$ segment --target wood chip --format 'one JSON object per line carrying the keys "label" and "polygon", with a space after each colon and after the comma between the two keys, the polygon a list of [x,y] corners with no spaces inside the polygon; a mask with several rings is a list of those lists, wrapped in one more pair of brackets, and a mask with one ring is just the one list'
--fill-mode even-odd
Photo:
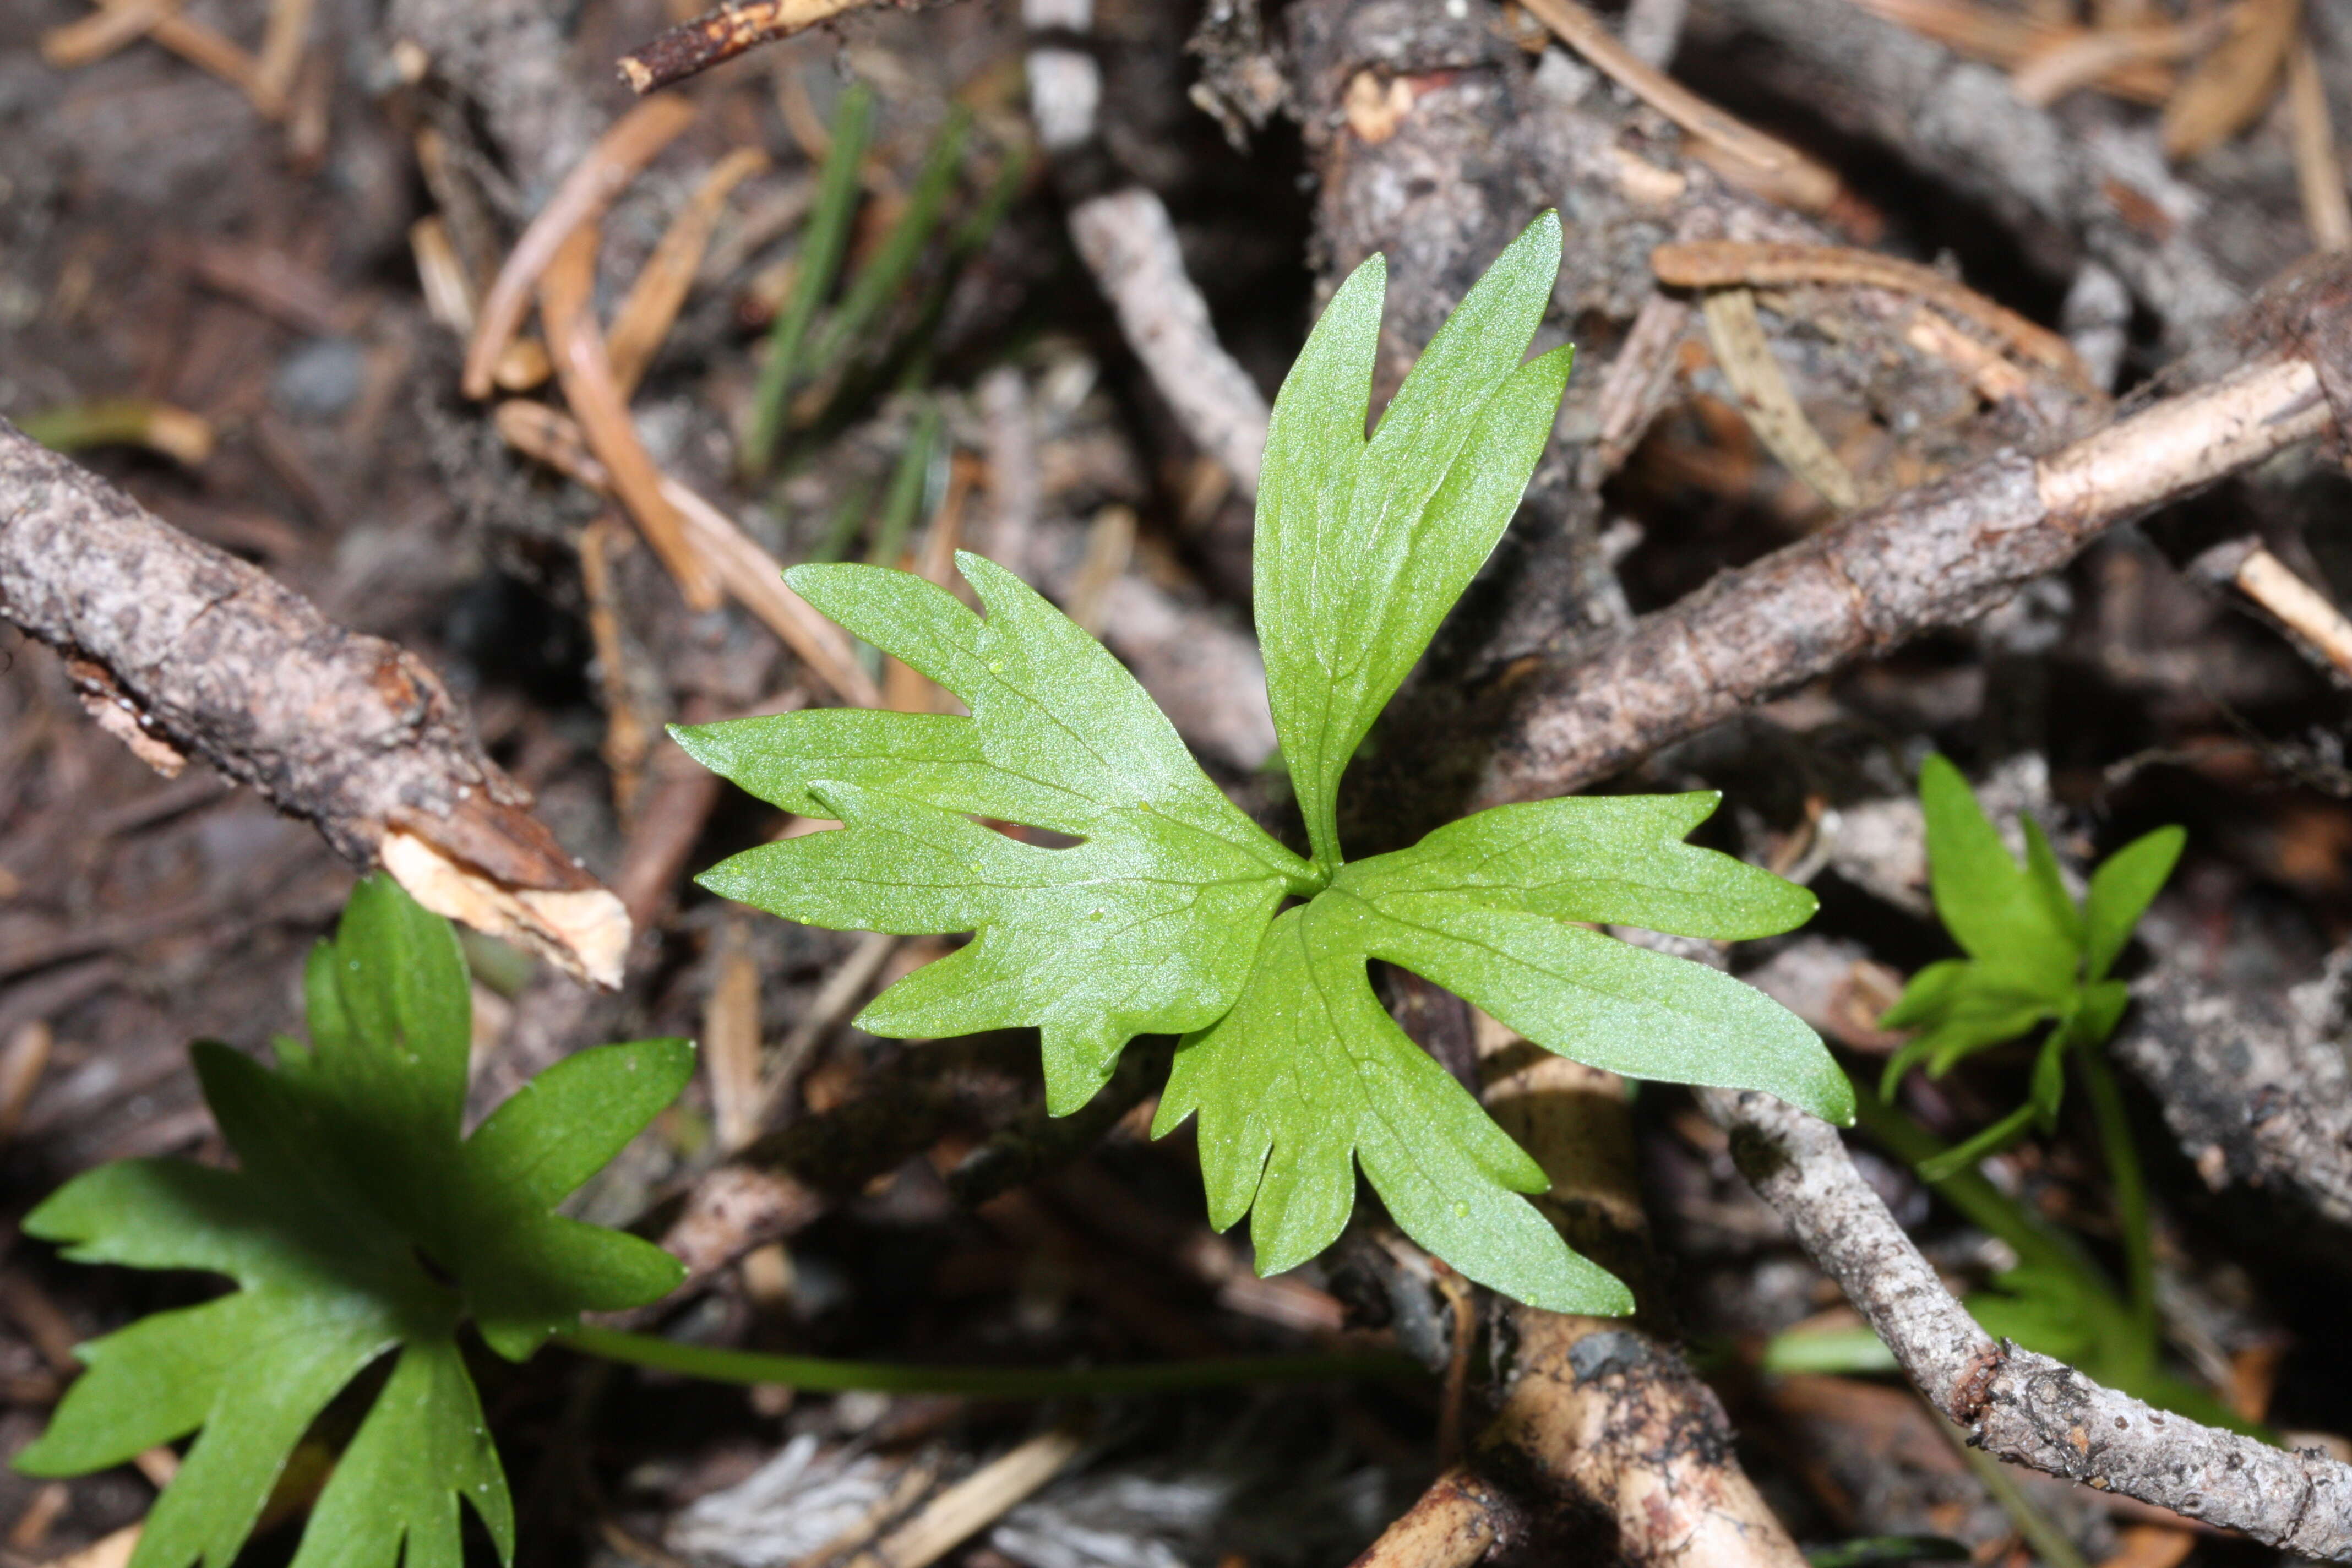
{"label": "wood chip", "polygon": [[758,966],[751,953],[745,924],[739,914],[721,928],[716,973],[703,1014],[703,1059],[709,1077],[716,1134],[721,1149],[732,1152],[758,1134],[761,1095],[761,988]]}
{"label": "wood chip", "polygon": [[37,1018],[19,1026],[9,1037],[5,1048],[0,1048],[0,1143],[12,1138],[48,1063],[54,1045],[54,1036],[48,1022]]}
{"label": "wood chip", "polygon": [[143,1530],[143,1521],[126,1525],[82,1549],[53,1560],[45,1568],[127,1568]]}

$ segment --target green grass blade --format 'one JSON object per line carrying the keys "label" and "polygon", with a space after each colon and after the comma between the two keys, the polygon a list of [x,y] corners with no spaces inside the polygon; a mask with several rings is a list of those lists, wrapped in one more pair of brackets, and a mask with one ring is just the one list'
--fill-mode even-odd
{"label": "green grass blade", "polygon": [[961,167],[971,122],[970,111],[956,106],[930,147],[904,208],[869,261],[849,281],[840,305],[825,325],[808,361],[812,374],[822,375],[857,341],[905,284],[927,244],[940,226],[942,211]]}
{"label": "green grass blade", "polygon": [[747,479],[765,477],[782,432],[790,395],[803,344],[817,310],[837,273],[858,196],[860,168],[870,130],[875,96],[864,83],[853,83],[845,94],[832,127],[832,144],[821,174],[819,194],[805,230],[792,294],[772,326],[769,354],[761,368],[740,465]]}

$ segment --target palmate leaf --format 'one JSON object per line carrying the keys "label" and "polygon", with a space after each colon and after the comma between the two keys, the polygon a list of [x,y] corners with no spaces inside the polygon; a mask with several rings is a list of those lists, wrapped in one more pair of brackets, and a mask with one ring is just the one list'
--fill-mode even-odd
{"label": "palmate leaf", "polygon": [[459,1137],[470,1038],[469,993],[463,958],[448,927],[381,877],[361,883],[332,942],[320,944],[306,975],[311,1044],[281,1040],[275,1071],[226,1047],[201,1043],[194,1053],[205,1095],[240,1163],[234,1173],[168,1161],[121,1162],[76,1177],[25,1220],[27,1233],[66,1244],[73,1260],[224,1274],[239,1289],[203,1305],[156,1314],[80,1349],[89,1369],[68,1392],[46,1434],[15,1459],[26,1473],[67,1476],[121,1462],[145,1448],[202,1431],[142,1534],[131,1568],[228,1568],[295,1446],[332,1398],[381,1357],[397,1360],[319,1500],[295,1568],[460,1568],[460,1498],[480,1519],[504,1561],[513,1553],[513,1510],[456,1335],[469,1317],[499,1352],[519,1360],[583,1310],[637,1306],[670,1289],[682,1271],[658,1247],[550,1213],[678,1092],[691,1068],[691,1047],[677,1040],[607,1047],[570,1058],[517,1094],[468,1140]]}
{"label": "palmate leaf", "polygon": [[[976,935],[971,944],[898,982],[856,1019],[875,1032],[923,1038],[1024,1024],[1041,1027],[1049,1109],[1073,1111],[1102,1084],[1127,1039],[1146,1029],[1183,1035],[1154,1133],[1197,1115],[1212,1218],[1222,1228],[1249,1214],[1261,1271],[1294,1267],[1330,1243],[1348,1221],[1360,1166],[1404,1229],[1469,1277],[1546,1307],[1616,1313],[1632,1304],[1622,1284],[1570,1250],[1522,1194],[1543,1188],[1545,1174],[1390,1017],[1370,986],[1371,959],[1399,963],[1480,1004],[1542,1046],[1635,1076],[1765,1089],[1843,1121],[1852,1095],[1816,1036],[1775,1004],[1715,970],[1631,947],[1584,927],[1597,921],[1730,940],[1786,931],[1811,913],[1810,893],[1683,840],[1716,797],[1573,799],[1496,809],[1440,830],[1409,851],[1347,865],[1337,838],[1335,796],[1348,761],[1503,532],[1549,437],[1570,365],[1566,349],[1521,363],[1550,295],[1561,249],[1558,216],[1547,213],[1514,243],[1433,339],[1369,442],[1364,435],[1383,285],[1378,257],[1348,279],[1318,325],[1274,407],[1259,499],[1255,605],[1277,728],[1314,856],[1302,861],[1227,803],[1132,679],[1099,645],[1007,573],[974,556],[958,558],[984,614],[916,577],[871,568],[800,567],[789,579],[819,609],[961,697],[971,717],[814,711],[674,731],[703,763],[786,810],[845,825],[749,851],[705,874],[705,886],[790,918],[834,928]],[[998,828],[1007,823],[1075,836],[1076,847],[1046,849]]]}
{"label": "palmate leaf", "polygon": [[1336,1239],[1353,1205],[1352,1152],[1401,1228],[1468,1277],[1549,1310],[1618,1314],[1633,1307],[1622,1283],[1571,1251],[1520,1193],[1543,1191],[1544,1174],[1382,1010],[1368,982],[1367,958],[1391,960],[1474,1002],[1539,1046],[1626,1076],[1767,1090],[1841,1123],[1853,1118],[1852,1088],[1811,1028],[1760,993],[1709,967],[1631,946],[1573,923],[1607,921],[1689,935],[1758,936],[1791,929],[1813,912],[1812,895],[1752,866],[1679,842],[1717,804],[1715,795],[1572,799],[1496,808],[1437,830],[1412,849],[1349,864],[1311,906],[1286,912],[1268,933],[1243,1000],[1221,1022],[1182,1042],[1153,1131],[1159,1136],[1196,1112],[1213,1222],[1222,1229],[1248,1211],[1260,1268],[1294,1267]]}
{"label": "palmate leaf", "polygon": [[[986,608],[984,619],[935,585],[905,573],[866,566],[799,567],[787,574],[794,588],[849,630],[935,679],[971,708],[971,718],[834,710],[675,730],[690,754],[763,800],[846,826],[740,853],[698,879],[712,890],[807,924],[913,934],[978,931],[971,944],[902,979],[858,1016],[861,1028],[921,1038],[1034,1024],[1043,1030],[1049,1108],[1061,1114],[1081,1107],[1108,1077],[1121,1047],[1138,1032],[1180,1033],[1213,1022],[1238,995],[1260,933],[1284,893],[1314,891],[1312,869],[1240,812],[1204,774],[1164,716],[1108,650],[1011,574],[978,556],[960,554],[958,564]],[[973,816],[1082,837],[1076,847],[1045,849],[979,825]]]}

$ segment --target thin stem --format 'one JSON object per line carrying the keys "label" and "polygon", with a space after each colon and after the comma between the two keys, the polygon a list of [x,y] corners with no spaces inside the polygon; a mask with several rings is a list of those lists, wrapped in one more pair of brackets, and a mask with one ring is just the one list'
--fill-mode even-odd
{"label": "thin stem", "polygon": [[591,1327],[559,1331],[557,1342],[584,1354],[718,1382],[779,1385],[820,1392],[860,1390],[891,1393],[961,1394],[984,1398],[1025,1399],[1178,1391],[1265,1384],[1427,1377],[1426,1370],[1403,1355],[1379,1352],[1206,1358],[1116,1367],[1061,1369],[930,1366],[787,1356],[682,1343],[656,1336]]}
{"label": "thin stem", "polygon": [[2127,1299],[2132,1318],[2152,1348],[2158,1331],[2152,1225],[2146,1182],[2117,1082],[2095,1044],[2082,1043],[2074,1054],[2089,1098],[2110,1179],[2116,1220],[2126,1252]]}
{"label": "thin stem", "polygon": [[[2037,1262],[2069,1272],[2101,1292],[2110,1291],[2094,1262],[2069,1238],[2000,1191],[1981,1173],[1971,1168],[1928,1182],[1930,1186],[1972,1224],[2006,1242],[2023,1262]],[[1865,1133],[1914,1168],[1946,1152],[1945,1144],[1897,1109],[1857,1089],[1857,1121]]]}

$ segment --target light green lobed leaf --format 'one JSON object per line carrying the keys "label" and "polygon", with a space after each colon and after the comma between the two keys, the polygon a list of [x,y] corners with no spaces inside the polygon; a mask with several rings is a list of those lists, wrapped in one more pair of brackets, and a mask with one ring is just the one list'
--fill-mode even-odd
{"label": "light green lobed leaf", "polygon": [[1253,585],[1273,714],[1319,868],[1328,875],[1341,865],[1335,809],[1339,779],[1358,746],[1500,537],[1548,441],[1573,356],[1564,348],[1522,363],[1559,271],[1561,239],[1558,214],[1546,212],[1507,248],[1429,342],[1368,443],[1364,435],[1385,278],[1381,258],[1368,258],[1338,290],[1286,380],[1272,414],[1257,510]]}
{"label": "light green lobed leaf", "polygon": [[[1015,577],[968,553],[959,563],[988,612],[977,616],[943,590],[904,573],[865,567],[798,568],[793,584],[849,629],[937,679],[971,707],[971,718],[824,710],[679,730],[678,740],[700,760],[767,800],[845,826],[743,852],[703,875],[704,887],[788,918],[826,927],[925,934],[976,931],[973,942],[901,980],[858,1016],[861,1028],[920,1038],[1033,1024],[1042,1028],[1050,1110],[1076,1110],[1108,1079],[1122,1047],[1138,1032],[1181,1033],[1213,1022],[1240,994],[1260,932],[1284,893],[1314,890],[1313,869],[1255,826],[1202,772],[1166,719],[1109,652]],[[1075,847],[1043,848],[979,825],[973,816],[1084,836]]]}
{"label": "light green lobed leaf", "polygon": [[691,1070],[692,1050],[681,1040],[610,1047],[572,1058],[507,1102],[469,1141],[459,1137],[471,1026],[463,959],[447,927],[384,878],[362,882],[332,942],[320,944],[306,973],[311,1043],[281,1042],[275,1071],[224,1046],[200,1042],[194,1054],[206,1099],[240,1163],[234,1173],[163,1161],[112,1163],[70,1181],[24,1221],[27,1233],[65,1244],[71,1259],[226,1275],[238,1289],[204,1305],[152,1315],[79,1350],[89,1368],[16,1466],[33,1475],[77,1475],[198,1432],[184,1463],[151,1513],[131,1568],[229,1568],[299,1439],[351,1381],[387,1353],[400,1358],[324,1491],[296,1562],[307,1568],[459,1568],[459,1498],[483,1520],[504,1562],[513,1552],[512,1508],[454,1335],[469,1315],[499,1352],[518,1360],[584,1309],[636,1306],[667,1291],[683,1271],[651,1243],[564,1219],[549,1212],[675,1096]]}
{"label": "light green lobed leaf", "polygon": [[2008,988],[2063,1004],[2079,972],[2083,950],[2080,921],[2056,879],[2053,865],[2037,830],[2027,838],[2034,870],[2021,869],[1957,768],[1942,756],[1930,754],[1921,769],[1920,792],[1929,850],[1931,892],[1938,918],[1965,952]]}
{"label": "light green lobed leaf", "polygon": [[1160,1137],[1197,1111],[1202,1167],[1213,1224],[1222,1230],[1250,1212],[1257,1270],[1267,1275],[1297,1266],[1338,1238],[1353,1207],[1358,1161],[1402,1230],[1472,1279],[1553,1310],[1611,1313],[1631,1310],[1631,1297],[1613,1277],[1573,1253],[1521,1193],[1544,1190],[1545,1174],[1486,1114],[1472,1097],[1395,1025],[1370,989],[1363,955],[1325,930],[1328,905],[1321,900],[1285,913],[1268,929],[1244,998],[1222,1021],[1182,1042],[1152,1131]]}
{"label": "light green lobed leaf", "polygon": [[1891,1101],[1905,1073],[1922,1064],[1936,1078],[1980,1050],[2016,1038],[2047,1019],[2057,1021],[2037,1056],[2028,1103],[1920,1167],[1930,1180],[1950,1175],[2018,1140],[2033,1124],[2053,1131],[2063,1095],[2063,1053],[2069,1046],[2095,1050],[2113,1033],[2129,1002],[2128,987],[2105,977],[2142,914],[2170,874],[2186,839],[2180,827],[2160,828],[2123,847],[2096,868],[2080,907],[2066,890],[2056,857],[2041,826],[2029,816],[2021,821],[2027,856],[2021,870],[1958,769],[1941,755],[1929,755],[1919,775],[1933,893],[1938,916],[1969,957],[1935,963],[1916,973],[1897,1004],[1881,1017],[1881,1026],[1918,1030],[1887,1062],[1878,1086],[1880,1098]]}
{"label": "light green lobed leaf", "polygon": [[[1328,1244],[1348,1222],[1359,1166],[1407,1231],[1463,1272],[1525,1300],[1570,1310],[1624,1311],[1624,1287],[1571,1251],[1520,1193],[1542,1188],[1543,1173],[1386,1015],[1369,982],[1372,958],[1399,962],[1472,999],[1543,1046],[1633,1075],[1766,1089],[1843,1121],[1852,1092],[1811,1030],[1770,1001],[1714,970],[1631,947],[1583,928],[1606,922],[1730,941],[1790,930],[1813,911],[1810,893],[1682,838],[1715,808],[1715,795],[1575,799],[1500,808],[1439,830],[1408,851],[1342,867],[1335,799],[1348,760],[1498,540],[1549,438],[1570,362],[1566,349],[1521,363],[1549,299],[1561,251],[1558,216],[1547,213],[1520,236],[1433,338],[1369,442],[1365,430],[1384,278],[1376,256],[1344,284],[1316,327],[1274,408],[1258,508],[1255,605],[1276,725],[1315,855],[1312,865],[1279,847],[1225,800],[1118,661],[1008,573],[968,554],[959,560],[985,615],[907,574],[835,566],[795,568],[789,579],[820,610],[961,698],[971,717],[813,711],[673,731],[705,764],[785,810],[845,825],[738,855],[701,879],[712,889],[813,925],[909,933],[976,932],[971,944],[898,982],[856,1020],[877,1033],[923,1037],[1033,1023],[1042,1029],[1049,1110],[1074,1110],[1103,1082],[1128,1037],[1148,1029],[1185,1035],[1154,1131],[1198,1115],[1212,1216],[1222,1228],[1248,1214],[1262,1270],[1293,1267]],[[1077,837],[1075,847],[1047,849],[993,829],[1006,822]],[[1276,916],[1285,894],[1312,900]]]}
{"label": "light green lobed leaf", "polygon": [[2101,982],[2130,941],[2134,929],[2175,868],[2187,840],[2184,828],[2175,826],[2156,829],[2117,850],[2097,868],[2090,879],[2084,910],[2086,979]]}
{"label": "light green lobed leaf", "polygon": [[[1604,1313],[1631,1310],[1622,1284],[1568,1249],[1537,1211],[1513,1194],[1543,1190],[1543,1174],[1462,1089],[1398,1028],[1370,989],[1365,961],[1385,958],[1464,996],[1543,1047],[1627,1076],[1766,1090],[1841,1123],[1853,1120],[1852,1087],[1812,1030],[1764,994],[1709,967],[1631,946],[1572,922],[1601,919],[1668,931],[1729,928],[1755,936],[1797,926],[1812,911],[1811,895],[1734,858],[1678,842],[1716,805],[1713,795],[1655,800],[1571,799],[1499,808],[1442,828],[1411,849],[1349,864],[1309,907],[1286,912],[1266,934],[1243,998],[1222,1022],[1183,1041],[1153,1130],[1160,1136],[1196,1111],[1213,1224],[1223,1228],[1249,1211],[1260,1270],[1291,1268],[1335,1240],[1353,1206],[1353,1154],[1402,1229],[1471,1278],[1551,1310]],[[1580,860],[1549,858],[1570,845],[1587,852]]]}

